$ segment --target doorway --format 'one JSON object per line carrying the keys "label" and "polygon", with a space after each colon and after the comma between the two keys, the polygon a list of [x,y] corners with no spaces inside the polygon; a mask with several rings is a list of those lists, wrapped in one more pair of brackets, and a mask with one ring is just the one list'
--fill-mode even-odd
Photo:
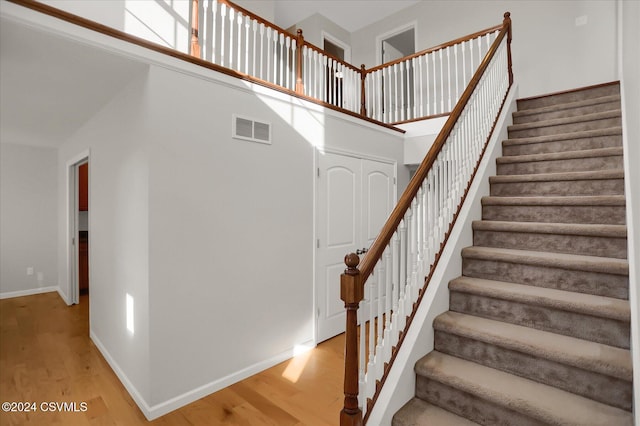
{"label": "doorway", "polygon": [[[316,341],[321,342],[343,332],[345,328],[345,315],[344,304],[340,297],[340,275],[345,268],[344,257],[347,253],[365,250],[372,244],[393,208],[396,194],[396,163],[363,158],[335,153],[325,152],[318,154],[316,249],[316,289],[317,325]],[[360,305],[366,310],[367,300]]]}
{"label": "doorway", "polygon": [[[325,85],[326,89],[326,93],[325,93],[327,101],[333,105],[341,107],[343,106],[343,73],[336,69],[330,67],[327,71]],[[341,61],[349,63],[350,59],[350,46],[322,30],[323,50]]]}
{"label": "doorway", "polygon": [[89,210],[90,204],[89,187],[89,178],[90,174],[89,165],[89,158],[86,154],[68,163],[68,185],[69,191],[68,244],[68,248],[69,304],[78,304],[83,300],[88,300],[90,278],[89,245]]}
{"label": "doorway", "polygon": [[[394,30],[377,37],[377,44],[376,48],[379,64],[383,64],[395,61],[415,53],[416,25],[417,24],[413,23],[408,25]],[[398,93],[397,96],[389,96],[389,100],[385,103],[385,91],[384,74],[382,78],[382,88],[381,92],[382,100],[383,112],[402,120],[411,118],[410,113],[413,109],[415,101],[414,90],[414,70],[410,68],[401,74],[402,81],[396,86],[402,89],[402,93]],[[390,84],[395,84],[391,79]],[[388,111],[383,110],[387,107]]]}

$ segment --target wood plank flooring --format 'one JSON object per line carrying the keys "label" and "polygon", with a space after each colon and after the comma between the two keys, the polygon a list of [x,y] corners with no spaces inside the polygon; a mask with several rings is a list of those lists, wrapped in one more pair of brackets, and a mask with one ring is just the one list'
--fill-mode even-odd
{"label": "wood plank flooring", "polygon": [[169,426],[208,425],[319,425],[337,425],[343,400],[343,358],[344,339],[343,334],[321,344],[317,348],[195,402],[153,421],[148,422],[90,339],[88,324],[88,296],[81,296],[81,304],[68,307],[55,292],[31,296],[0,300],[0,402],[76,402],[80,411],[80,402],[86,402],[87,410],[73,413],[43,412],[39,406],[37,412],[27,413],[0,412],[0,425],[156,425]]}

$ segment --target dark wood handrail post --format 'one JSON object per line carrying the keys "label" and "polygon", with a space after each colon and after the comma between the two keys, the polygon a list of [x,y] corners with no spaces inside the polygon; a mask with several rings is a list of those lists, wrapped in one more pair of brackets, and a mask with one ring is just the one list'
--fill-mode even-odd
{"label": "dark wood handrail post", "polygon": [[296,58],[296,84],[295,91],[300,94],[304,94],[304,90],[303,75],[302,76],[303,68],[303,47],[304,43],[303,30],[298,28],[297,33]]}
{"label": "dark wood handrail post", "polygon": [[360,261],[356,254],[352,253],[345,256],[345,263],[347,267],[341,277],[341,299],[345,302],[346,314],[345,351],[344,406],[340,414],[340,426],[363,426],[363,414],[358,405],[359,382],[357,312],[360,302],[364,297],[364,289],[360,272],[357,267]]}
{"label": "dark wood handrail post", "polygon": [[361,108],[360,113],[361,115],[366,117],[366,99],[365,88],[366,72],[367,74],[366,69],[364,64],[361,64],[360,74],[361,76]]}
{"label": "dark wood handrail post", "polygon": [[510,12],[504,12],[504,17],[503,26],[507,28],[507,52],[508,62],[509,84],[512,85],[513,83],[512,57],[511,49],[512,33],[512,22],[510,16]]}
{"label": "dark wood handrail post", "polygon": [[191,39],[190,54],[197,58],[201,57],[200,53],[199,36],[199,11],[198,0],[192,0],[192,13],[191,11],[192,18]]}

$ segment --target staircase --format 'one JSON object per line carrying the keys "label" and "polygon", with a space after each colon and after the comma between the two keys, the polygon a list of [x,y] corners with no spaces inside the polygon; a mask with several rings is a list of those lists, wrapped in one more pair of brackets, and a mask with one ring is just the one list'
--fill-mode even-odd
{"label": "staircase", "polygon": [[482,221],[473,222],[474,246],[462,250],[464,275],[450,282],[450,310],[434,319],[435,350],[416,362],[416,396],[394,415],[393,426],[432,425],[623,425],[632,425],[632,372],[630,350],[630,312],[622,151],[619,84],[609,84],[548,96],[519,100],[509,131],[509,139],[503,142],[503,157],[497,159],[497,176],[490,177],[491,195],[483,199]]}

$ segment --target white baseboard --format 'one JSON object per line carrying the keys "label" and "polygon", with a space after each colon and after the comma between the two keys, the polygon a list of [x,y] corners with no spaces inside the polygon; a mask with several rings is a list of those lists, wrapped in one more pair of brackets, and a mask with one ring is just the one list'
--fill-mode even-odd
{"label": "white baseboard", "polygon": [[48,287],[43,287],[31,289],[15,291],[7,292],[0,292],[0,299],[5,299],[26,296],[39,294],[52,292],[56,292],[60,293],[60,290],[58,286],[46,286]]}
{"label": "white baseboard", "polygon": [[[102,343],[92,331],[90,333],[91,338],[106,360],[147,419],[151,421],[168,413],[249,377],[293,357],[294,353],[294,347],[266,360],[257,363],[224,377],[198,387],[161,403],[150,406],[119,366]],[[307,341],[300,346],[315,347],[313,341]]]}

